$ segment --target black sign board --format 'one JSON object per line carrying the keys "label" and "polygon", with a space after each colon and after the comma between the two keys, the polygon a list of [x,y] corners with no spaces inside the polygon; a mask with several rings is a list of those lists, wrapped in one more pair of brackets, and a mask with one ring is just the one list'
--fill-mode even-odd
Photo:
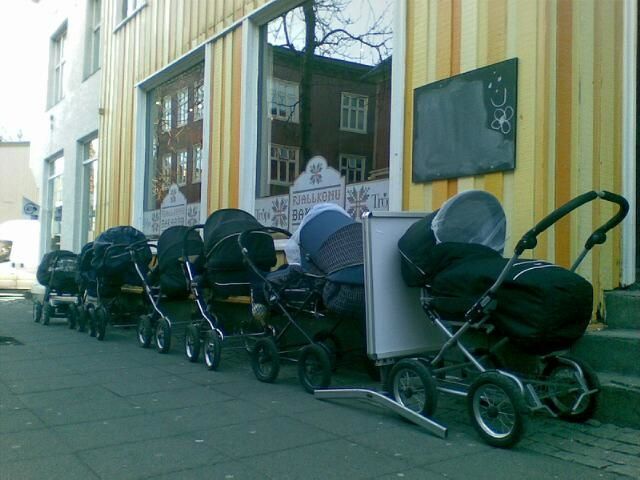
{"label": "black sign board", "polygon": [[515,156],[517,113],[517,59],[514,58],[435,82],[415,89],[414,94],[413,169],[413,183],[468,176],[499,171],[513,170],[515,166]]}

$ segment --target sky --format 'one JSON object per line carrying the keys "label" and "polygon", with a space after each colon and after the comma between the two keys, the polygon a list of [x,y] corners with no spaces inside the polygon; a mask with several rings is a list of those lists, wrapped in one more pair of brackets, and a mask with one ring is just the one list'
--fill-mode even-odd
{"label": "sky", "polygon": [[18,140],[18,133],[22,131],[22,140],[30,140],[35,117],[44,115],[45,107],[46,78],[48,45],[41,45],[39,41],[34,41],[34,37],[42,40],[43,36],[39,29],[39,15],[42,8],[32,0],[2,0],[3,11],[0,17],[0,94],[0,135],[6,140]]}

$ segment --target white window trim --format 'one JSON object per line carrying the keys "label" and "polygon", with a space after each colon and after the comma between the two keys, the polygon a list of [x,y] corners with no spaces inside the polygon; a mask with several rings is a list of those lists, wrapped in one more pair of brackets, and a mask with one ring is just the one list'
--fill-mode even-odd
{"label": "white window trim", "polygon": [[[176,127],[181,127],[187,125],[189,122],[189,87],[185,87],[177,91],[176,98],[177,109],[176,114]],[[182,98],[183,94],[186,98],[184,102]]]}
{"label": "white window trim", "polygon": [[115,19],[114,23],[116,24],[113,30],[113,34],[117,32],[143,9],[147,6],[147,0],[137,0],[140,2],[135,9],[128,13],[129,14],[120,20],[120,12],[122,4],[121,0],[117,2],[117,7],[115,13]]}
{"label": "white window trim", "polygon": [[[343,131],[363,134],[367,134],[369,106],[369,97],[365,95],[349,92],[342,92],[340,102],[340,130]],[[342,115],[344,107],[344,101],[345,97],[352,99],[364,99],[364,106],[362,110],[358,107],[348,106],[350,115],[349,118],[351,118],[351,114],[355,114],[357,119],[357,113],[362,112],[364,116],[362,129],[355,127],[351,128],[342,124],[343,117]]]}
{"label": "white window trim", "polygon": [[[250,212],[255,211],[256,165],[258,146],[257,123],[258,113],[258,77],[255,73],[259,67],[260,26],[277,16],[300,4],[300,0],[282,0],[268,3],[242,21],[243,43],[243,60],[241,86],[240,170],[243,174],[239,190],[240,208]],[[405,94],[404,90],[406,51],[406,0],[394,0],[392,76],[390,123],[395,127],[390,129],[389,184],[389,211],[398,211],[402,209],[403,166],[404,146],[404,110]]]}
{"label": "white window trim", "polygon": [[[299,110],[298,106],[299,102],[299,85],[298,83],[274,77],[271,82],[270,88],[269,109],[269,115],[272,120],[288,121],[294,123],[299,123]],[[271,110],[273,107],[273,96],[276,86],[280,86],[294,88],[296,100],[292,106],[284,105],[284,109],[293,109],[293,115],[286,115],[272,114]]]}
{"label": "white window trim", "polygon": [[[191,183],[194,184],[201,183],[202,179],[202,171],[203,167],[202,162],[202,144],[194,144],[192,147],[192,168]],[[196,151],[199,150],[200,162],[199,168],[200,172],[197,179],[195,175],[196,169]],[[198,148],[196,149],[196,147],[200,147]]]}
{"label": "white window trim", "polygon": [[66,21],[51,38],[51,44],[50,65],[51,65],[49,86],[50,84],[48,107],[54,106],[65,98],[64,84],[65,56],[68,30]]}
{"label": "white window trim", "polygon": [[[184,149],[177,151],[176,162],[176,184],[180,187],[185,187],[188,183],[188,150]],[[180,174],[182,166],[181,161],[181,157],[185,158],[184,159],[184,172],[183,170],[184,177],[182,182],[181,179]]]}

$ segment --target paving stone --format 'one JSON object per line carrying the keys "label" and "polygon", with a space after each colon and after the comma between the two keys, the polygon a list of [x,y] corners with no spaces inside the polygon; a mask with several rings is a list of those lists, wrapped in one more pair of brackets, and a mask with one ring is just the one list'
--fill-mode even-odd
{"label": "paving stone", "polygon": [[0,467],[3,480],[21,480],[37,478],[51,480],[88,480],[100,478],[83,463],[73,455],[57,455],[49,457],[2,463]]}
{"label": "paving stone", "polygon": [[606,471],[617,474],[630,477],[635,479],[640,478],[640,471],[637,467],[633,466],[625,465],[613,465],[606,468]]}

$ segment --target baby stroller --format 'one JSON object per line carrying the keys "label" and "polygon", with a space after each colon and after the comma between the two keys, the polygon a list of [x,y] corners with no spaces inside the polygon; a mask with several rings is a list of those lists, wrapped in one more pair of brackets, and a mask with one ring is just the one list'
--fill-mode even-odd
{"label": "baby stroller", "polygon": [[[185,353],[190,362],[196,362],[202,346],[205,364],[209,370],[217,370],[221,360],[222,341],[225,337],[246,338],[255,335],[259,336],[264,333],[255,327],[249,309],[245,318],[238,322],[226,322],[222,326],[219,301],[236,297],[249,297],[251,290],[250,272],[245,265],[238,243],[238,238],[242,232],[261,230],[262,226],[250,213],[237,209],[221,209],[211,214],[205,223],[190,227],[184,234],[182,257],[190,291],[196,305],[195,319],[190,322],[185,331]],[[272,237],[262,232],[251,234],[251,243],[256,252],[255,262],[261,267],[268,270],[277,263]],[[200,241],[197,230],[203,230],[204,242]]]}
{"label": "baby stroller", "polygon": [[107,325],[118,327],[135,327],[139,325],[138,318],[145,315],[164,317],[156,305],[155,293],[147,283],[146,278],[152,258],[151,248],[144,234],[131,226],[117,226],[109,229],[98,236],[94,242],[91,266],[96,274],[96,285],[97,301],[94,308],[88,309],[91,332],[95,331],[98,340],[105,340]]}
{"label": "baby stroller", "polygon": [[43,325],[49,325],[51,318],[68,318],[69,328],[75,328],[77,319],[75,307],[78,302],[78,291],[75,282],[75,276],[77,269],[77,255],[71,251],[63,250],[57,250],[45,254],[37,270],[37,281],[45,287],[43,303],[34,302],[34,320],[39,323],[42,318]]}
{"label": "baby stroller", "polygon": [[[251,362],[255,375],[260,381],[273,382],[278,377],[281,359],[297,362],[299,382],[308,393],[328,386],[338,358],[348,352],[342,348],[343,338],[349,333],[354,336],[352,327],[341,338],[337,333],[345,320],[356,320],[346,325],[360,325],[364,317],[364,304],[363,241],[361,224],[357,223],[341,209],[326,205],[320,205],[309,212],[294,235],[299,241],[299,257],[288,254],[290,262],[299,260],[300,264],[291,264],[272,272],[262,268],[254,259],[255,252],[248,240],[253,231],[244,232],[239,238],[243,254],[255,277],[252,293],[252,311],[264,324],[269,312],[279,327],[269,325],[267,329],[271,334],[259,339],[251,349]],[[261,232],[291,235],[286,231],[274,228],[263,228]],[[361,326],[356,330],[357,344],[362,342]],[[318,329],[318,320],[322,320],[322,328]]]}
{"label": "baby stroller", "polygon": [[[435,411],[438,390],[466,397],[471,423],[485,442],[498,447],[511,447],[522,438],[527,413],[542,412],[570,421],[581,422],[591,417],[595,411],[599,386],[597,376],[587,364],[564,353],[584,332],[592,314],[592,286],[575,271],[591,248],[606,241],[606,232],[622,222],[628,210],[628,204],[624,198],[608,192],[590,192],[577,197],[550,214],[520,239],[510,260],[502,257],[505,227],[504,213],[496,198],[482,191],[468,191],[451,198],[442,208],[412,226],[398,243],[402,261],[402,275],[408,285],[423,287],[421,301],[426,316],[444,335],[446,339],[440,350],[421,357],[399,359],[387,375],[385,390],[402,406],[428,417]],[[597,198],[620,205],[617,214],[588,238],[583,251],[569,270],[539,260],[520,260],[522,253],[536,246],[538,236],[571,211]],[[463,338],[477,346],[472,348],[462,343]]]}
{"label": "baby stroller", "polygon": [[[91,261],[93,257],[93,242],[88,242],[82,248],[78,256],[77,265],[77,269],[75,278],[79,294],[79,301],[78,305],[72,308],[76,313],[78,332],[85,332],[88,324],[88,319],[90,315],[89,310],[94,309],[97,302],[97,289],[96,276],[95,272],[91,266]],[[95,327],[91,333],[93,337],[96,336]]]}
{"label": "baby stroller", "polygon": [[184,269],[184,258],[190,259],[191,264],[196,269],[200,269],[203,252],[203,242],[198,233],[186,226],[172,226],[165,230],[160,236],[157,242],[157,265],[148,275],[148,282],[158,290],[154,295],[157,299],[157,308],[170,315],[147,315],[140,317],[137,336],[140,345],[144,348],[148,348],[154,338],[158,352],[165,353],[170,351],[174,331],[178,325],[186,325],[190,323],[190,316],[185,319],[184,301],[188,299],[190,292]]}

